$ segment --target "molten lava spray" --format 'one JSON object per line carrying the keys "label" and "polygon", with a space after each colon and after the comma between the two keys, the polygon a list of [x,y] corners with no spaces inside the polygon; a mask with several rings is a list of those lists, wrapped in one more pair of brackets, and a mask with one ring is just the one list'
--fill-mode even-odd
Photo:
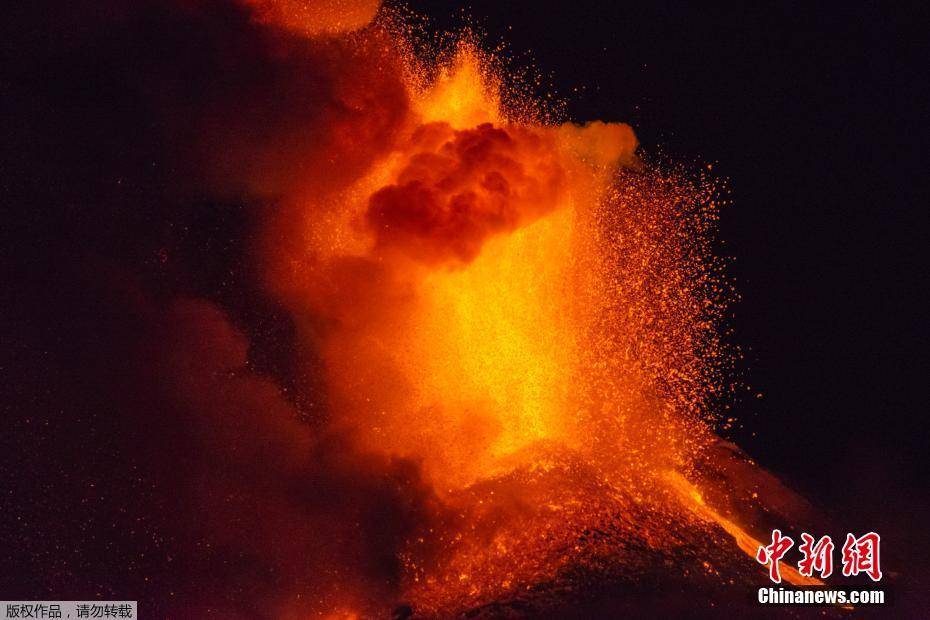
{"label": "molten lava spray", "polygon": [[[726,396],[729,355],[718,335],[729,292],[710,248],[718,209],[714,180],[642,162],[631,127],[617,123],[572,124],[520,92],[505,64],[465,34],[452,41],[426,41],[408,22],[368,1],[200,0],[113,2],[105,12],[80,2],[61,9],[60,24],[80,24],[18,80],[43,94],[46,69],[73,92],[74,106],[43,106],[41,97],[20,96],[27,123],[14,123],[6,165],[41,171],[35,186],[18,185],[27,222],[60,241],[27,269],[16,298],[50,316],[49,333],[17,334],[22,351],[59,351],[61,342],[82,343],[61,353],[61,373],[35,386],[24,379],[22,393],[49,394],[48,410],[70,411],[78,420],[107,418],[128,446],[126,461],[106,471],[142,472],[125,483],[155,480],[124,528],[145,581],[111,597],[164,602],[157,616],[226,618],[402,615],[443,617],[509,601],[545,615],[550,594],[560,604],[582,594],[584,584],[701,579],[748,582],[765,572],[752,559],[770,507],[797,514],[803,507],[712,433],[714,404]],[[53,592],[98,592],[93,574],[61,570]],[[75,546],[48,527],[49,556]],[[115,98],[109,108],[81,96],[93,90]],[[45,123],[54,139],[39,140],[30,129]],[[48,215],[47,205],[64,205],[61,217]]]}
{"label": "molten lava spray", "polygon": [[[368,166],[336,188],[309,188],[289,198],[267,230],[263,250],[270,287],[296,318],[303,346],[318,352],[324,369],[328,427],[351,438],[354,449],[415,463],[434,496],[432,517],[403,542],[398,597],[421,613],[443,614],[475,606],[554,578],[587,552],[575,542],[579,533],[607,520],[620,536],[644,536],[644,546],[659,549],[674,545],[671,521],[695,517],[720,523],[687,478],[703,447],[710,441],[708,402],[719,393],[726,356],[716,331],[727,294],[708,245],[716,216],[713,185],[643,165],[636,156],[637,141],[629,126],[615,123],[557,124],[526,100],[501,91],[507,74],[466,38],[435,60],[415,58],[396,24],[378,23],[363,34],[397,51],[387,57],[401,73],[408,107],[386,146]],[[350,609],[365,608],[364,591],[340,603]],[[636,511],[642,521],[616,522]]]}

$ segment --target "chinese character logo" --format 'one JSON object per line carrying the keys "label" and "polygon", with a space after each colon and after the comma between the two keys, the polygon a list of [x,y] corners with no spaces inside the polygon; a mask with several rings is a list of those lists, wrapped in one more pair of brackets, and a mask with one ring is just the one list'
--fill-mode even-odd
{"label": "chinese character logo", "polygon": [[814,537],[807,533],[801,533],[802,544],[798,547],[804,558],[798,564],[799,574],[812,578],[814,572],[818,572],[821,578],[828,578],[833,573],[833,555],[834,545],[830,536],[824,536],[814,544]]}
{"label": "chinese character logo", "polygon": [[757,561],[764,565],[769,563],[769,575],[771,580],[776,583],[781,583],[781,577],[779,564],[781,559],[794,544],[794,540],[789,537],[783,536],[780,530],[776,529],[772,533],[772,541],[770,545],[760,547],[757,552],[756,557]]}
{"label": "chinese character logo", "polygon": [[[880,562],[880,536],[874,532],[870,532],[858,538],[849,532],[842,548],[842,575],[848,577],[864,573],[877,583],[882,577]],[[799,574],[806,577],[814,577],[816,572],[822,580],[831,577],[834,569],[833,555],[835,546],[830,536],[823,536],[818,540],[806,532],[801,534],[801,544],[797,547],[802,556],[797,565]],[[770,580],[775,583],[781,583],[780,561],[794,545],[794,540],[776,528],[772,533],[771,544],[758,547],[756,558],[759,563],[768,566]]]}
{"label": "chinese character logo", "polygon": [[858,538],[849,532],[842,550],[842,572],[844,576],[855,576],[861,573],[865,573],[875,582],[879,581],[882,576],[880,565],[880,536],[873,531]]}

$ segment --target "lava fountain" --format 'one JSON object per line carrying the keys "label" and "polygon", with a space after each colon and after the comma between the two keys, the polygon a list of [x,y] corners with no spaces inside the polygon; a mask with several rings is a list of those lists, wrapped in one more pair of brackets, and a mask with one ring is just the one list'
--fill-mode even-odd
{"label": "lava fountain", "polygon": [[[415,17],[368,0],[115,0],[27,10],[27,25],[8,28],[16,69],[10,84],[9,194],[15,207],[13,309],[9,409],[23,412],[8,425],[12,501],[1,533],[29,552],[3,574],[28,596],[137,598],[152,616],[224,618],[564,616],[691,615],[696,600],[723,607],[769,579],[755,552],[773,528],[822,532],[810,507],[714,432],[725,418],[736,352],[724,345],[725,315],[732,293],[713,247],[721,190],[709,171],[652,162],[627,124],[569,121],[558,107],[539,102],[497,52],[487,52],[471,33],[436,39],[424,35]],[[602,593],[615,606],[595,614]],[[121,557],[127,570],[112,572],[111,557]],[[787,581],[807,581],[784,565]],[[49,506],[71,506],[72,520]]]}
{"label": "lava fountain", "polygon": [[[717,210],[714,183],[705,176],[697,180],[640,163],[632,128],[619,123],[557,123],[534,102],[506,92],[507,75],[498,63],[466,38],[436,61],[416,57],[400,29],[379,24],[370,28],[403,73],[409,109],[394,139],[367,169],[335,192],[304,191],[285,205],[268,228],[264,249],[269,286],[297,319],[302,343],[319,353],[324,369],[329,428],[351,436],[356,450],[415,462],[435,495],[435,518],[404,541],[398,599],[420,614],[444,615],[478,606],[554,580],[574,567],[610,562],[635,564],[635,550],[672,555],[690,527],[753,556],[758,542],[733,519],[706,503],[694,469],[715,442],[709,403],[725,389],[723,370],[729,357],[716,331],[729,295],[710,246]],[[348,587],[337,609],[369,610],[374,603]],[[578,542],[594,529],[615,542]]]}

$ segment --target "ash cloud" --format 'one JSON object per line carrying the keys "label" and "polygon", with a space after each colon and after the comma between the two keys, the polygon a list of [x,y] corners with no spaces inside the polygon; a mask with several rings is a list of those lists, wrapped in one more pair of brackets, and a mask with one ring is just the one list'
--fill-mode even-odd
{"label": "ash cloud", "polygon": [[15,8],[2,27],[2,201],[6,205],[2,235],[3,320],[2,325],[3,420],[0,473],[8,490],[0,526],[3,549],[0,590],[29,597],[139,599],[146,615],[203,613],[217,617],[282,617],[374,597],[387,602],[397,595],[399,553],[410,533],[435,519],[440,509],[413,462],[362,453],[350,437],[326,431],[326,396],[316,377],[305,377],[315,352],[296,345],[291,316],[265,290],[251,256],[260,223],[282,197],[336,189],[352,181],[389,147],[407,116],[406,96],[393,55],[374,28],[354,35],[309,37],[239,4],[212,2],[28,3]]}
{"label": "ash cloud", "polygon": [[419,128],[412,138],[411,153],[396,182],[380,189],[371,196],[366,219],[374,231],[379,245],[397,248],[425,262],[436,262],[452,259],[468,262],[477,255],[484,241],[492,235],[513,230],[554,209],[564,188],[564,171],[554,156],[557,151],[546,137],[521,127],[495,127],[488,123],[466,130],[454,130],[445,123],[430,123]]}

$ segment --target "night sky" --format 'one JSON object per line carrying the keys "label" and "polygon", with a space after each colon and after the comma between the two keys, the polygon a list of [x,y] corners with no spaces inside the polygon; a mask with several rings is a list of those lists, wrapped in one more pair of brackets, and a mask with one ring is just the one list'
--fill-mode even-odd
{"label": "night sky", "polygon": [[[921,299],[926,283],[926,39],[912,28],[928,18],[925,7],[887,11],[871,4],[832,9],[812,3],[747,3],[731,11],[682,3],[573,2],[408,3],[441,30],[474,22],[492,44],[505,40],[514,65],[538,68],[573,120],[623,121],[633,125],[645,153],[699,168],[710,164],[730,189],[720,224],[719,253],[732,259],[727,269],[741,298],[733,307],[728,339],[746,353],[736,378],[747,385],[732,406],[739,425],[723,434],[820,507],[863,529],[879,530],[890,557],[926,568],[929,458],[926,425],[926,333]],[[202,32],[174,29],[173,16],[155,12],[142,31],[86,25],[89,3],[77,3],[67,11],[33,2],[14,9],[0,28],[0,210],[0,390],[0,596],[75,599],[98,594],[140,599],[195,587],[184,578],[204,568],[196,564],[176,573],[172,549],[204,543],[198,534],[178,528],[187,508],[182,471],[209,466],[210,458],[185,452],[187,413],[164,414],[172,396],[154,387],[139,391],[131,360],[138,342],[189,338],[166,327],[160,300],[179,295],[206,297],[223,307],[254,339],[248,364],[311,398],[318,386],[299,385],[292,353],[281,348],[293,335],[281,309],[259,294],[236,238],[256,217],[250,207],[224,194],[191,198],[173,182],[186,171],[171,166],[180,144],[164,137],[161,118],[150,106],[160,78],[180,73],[172,88],[195,101],[214,61],[190,53]],[[368,498],[396,491],[340,471],[352,492],[331,490],[335,498],[364,510]],[[217,589],[234,581],[242,558],[223,558],[230,577],[217,576]],[[129,550],[126,574],[114,577],[109,560]],[[208,102],[235,86],[221,80],[206,87]],[[171,459],[146,452],[168,444],[180,446]],[[127,77],[141,71],[156,78],[139,85]],[[129,405],[138,413],[131,424],[118,412]],[[164,247],[176,258],[166,266],[157,259]],[[262,80],[258,61],[250,70]]]}

